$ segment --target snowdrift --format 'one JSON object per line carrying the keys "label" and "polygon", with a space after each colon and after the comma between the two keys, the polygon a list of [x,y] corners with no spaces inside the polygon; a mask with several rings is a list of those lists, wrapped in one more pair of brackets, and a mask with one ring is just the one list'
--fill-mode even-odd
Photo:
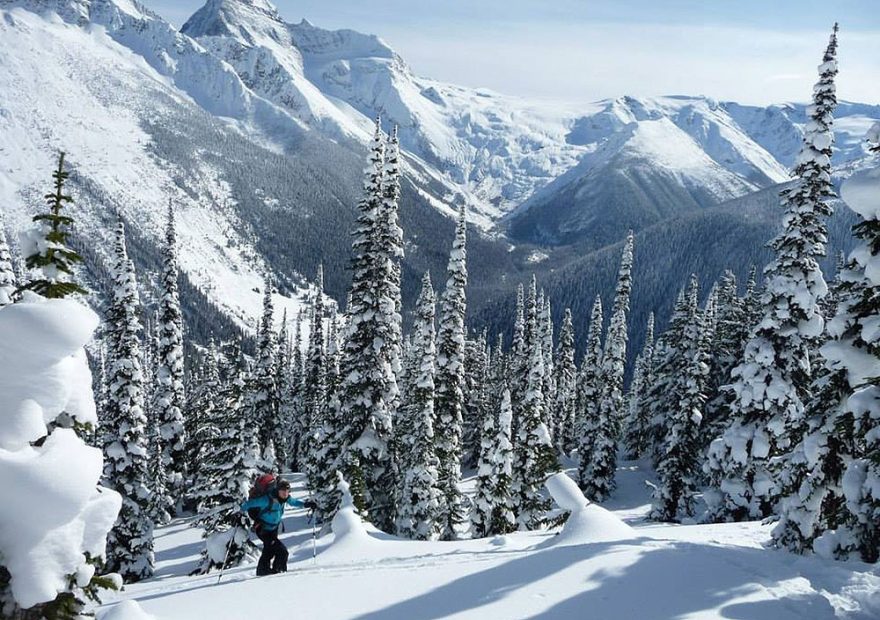
{"label": "snowdrift", "polygon": [[357,513],[350,491],[349,485],[339,472],[339,479],[338,488],[342,494],[341,506],[331,523],[333,535],[333,540],[329,547],[320,556],[322,560],[349,562],[375,557],[379,541],[370,536],[367,530],[367,526]]}
{"label": "snowdrift", "polygon": [[636,535],[634,530],[611,512],[592,503],[587,500],[574,481],[563,471],[548,478],[545,483],[551,495],[560,507],[572,512],[561,531],[553,542],[553,546],[565,546],[635,539]]}
{"label": "snowdrift", "polygon": [[108,610],[98,616],[98,620],[157,620],[155,616],[150,615],[143,611],[143,610],[137,602],[130,600],[123,600],[116,604]]}

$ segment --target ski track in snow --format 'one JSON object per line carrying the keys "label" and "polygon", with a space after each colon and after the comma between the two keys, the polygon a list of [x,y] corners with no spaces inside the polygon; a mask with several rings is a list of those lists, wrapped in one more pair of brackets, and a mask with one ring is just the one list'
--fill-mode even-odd
{"label": "ski track in snow", "polygon": [[[277,618],[366,619],[390,620],[442,618],[506,618],[689,619],[734,618],[753,620],[817,619],[876,620],[880,570],[857,562],[841,563],[764,548],[771,526],[758,523],[674,525],[644,521],[649,504],[647,477],[639,463],[622,463],[619,469],[619,492],[608,505],[612,513],[636,529],[633,539],[557,546],[555,532],[525,532],[502,537],[452,542],[418,542],[401,540],[370,529],[370,545],[353,547],[351,561],[321,559],[333,545],[333,534],[318,538],[316,559],[312,557],[311,527],[303,510],[289,512],[282,537],[291,549],[289,573],[255,579],[253,563],[227,570],[218,586],[218,574],[187,576],[196,565],[202,545],[199,532],[180,519],[156,532],[157,578],[129,586],[98,610],[99,619],[119,600],[134,600],[155,620],[203,618],[232,620],[270,614]],[[294,475],[294,495],[303,496],[302,476]]]}

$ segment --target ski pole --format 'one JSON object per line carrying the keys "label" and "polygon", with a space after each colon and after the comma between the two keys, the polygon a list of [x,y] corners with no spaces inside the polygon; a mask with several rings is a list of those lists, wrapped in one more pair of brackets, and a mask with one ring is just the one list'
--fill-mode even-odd
{"label": "ski pole", "polygon": [[236,525],[232,530],[232,534],[226,548],[223,563],[221,567],[217,582],[215,585],[219,585],[220,581],[222,578],[231,548],[232,544],[234,540],[235,534],[239,526]]}

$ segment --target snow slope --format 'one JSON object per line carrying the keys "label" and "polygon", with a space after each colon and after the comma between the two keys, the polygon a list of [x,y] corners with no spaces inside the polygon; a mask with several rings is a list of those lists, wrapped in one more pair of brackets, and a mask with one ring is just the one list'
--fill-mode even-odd
{"label": "snow slope", "polygon": [[[802,139],[805,105],[789,104],[764,108],[717,102],[708,98],[678,96],[647,98],[624,97],[601,103],[601,111],[576,119],[566,139],[589,149],[576,166],[546,185],[506,217],[506,228],[513,239],[555,245],[581,241],[597,248],[620,239],[628,229],[639,229],[687,211],[711,207],[787,180]],[[842,177],[864,164],[866,155],[861,138],[871,119],[880,117],[880,106],[844,103],[839,106],[835,123],[835,166]]]}
{"label": "snow slope", "polygon": [[[79,232],[96,247],[111,248],[107,224],[117,213],[133,224],[138,233],[156,241],[162,237],[168,200],[176,204],[181,268],[223,310],[247,328],[260,313],[262,280],[266,267],[229,204],[235,200],[211,163],[197,160],[188,172],[202,191],[194,194],[180,187],[178,173],[152,156],[152,138],[144,129],[145,121],[160,122],[170,109],[199,111],[193,101],[143,58],[117,42],[103,25],[82,27],[65,22],[49,12],[43,16],[20,8],[0,9],[0,63],[5,68],[0,74],[0,200],[12,230],[24,230],[50,179],[57,150],[65,150],[76,173],[72,185],[87,181],[91,192],[73,191],[76,201],[73,211]],[[275,306],[294,317],[306,292],[303,288],[294,298],[278,297]],[[95,2],[92,7],[104,10],[135,5]],[[113,196],[112,207],[94,196]],[[107,19],[125,19],[120,12]],[[228,85],[217,85],[224,92]]]}
{"label": "snow slope", "polygon": [[[44,14],[54,10],[65,22],[89,28],[100,24],[111,39],[133,52],[133,62],[145,61],[174,89],[215,117],[234,121],[245,132],[282,150],[294,149],[303,132],[314,131],[349,145],[367,141],[373,117],[381,117],[386,124],[399,124],[409,174],[439,209],[449,200],[468,203],[474,221],[485,228],[524,202],[529,209],[536,204],[535,192],[554,181],[552,188],[564,186],[573,178],[566,171],[594,182],[607,170],[616,171],[633,161],[627,155],[637,153],[636,163],[658,169],[675,193],[689,193],[713,204],[786,179],[804,123],[804,105],[790,104],[762,108],[717,102],[704,97],[621,98],[585,104],[538,104],[480,89],[469,89],[416,76],[401,57],[380,38],[349,30],[327,31],[304,20],[297,24],[285,23],[269,0],[210,0],[189,19],[180,32],[135,0],[0,0],[0,7],[20,6]],[[867,122],[880,116],[880,107],[846,103],[839,110],[839,163],[862,157],[862,147],[854,137]],[[671,149],[681,150],[684,140],[691,156],[668,158]],[[667,130],[656,132],[656,122],[665,122]],[[629,185],[624,190],[637,193],[639,188]],[[116,105],[132,105],[125,98]]]}
{"label": "snow slope", "polygon": [[[366,141],[372,117],[399,125],[402,144],[412,161],[426,163],[431,175],[455,186],[480,214],[491,221],[500,218],[581,161],[580,169],[589,168],[584,157],[599,150],[609,152],[609,144],[637,152],[644,143],[638,137],[646,137],[667,155],[671,147],[657,143],[669,137],[676,144],[689,137],[692,147],[703,151],[699,162],[686,157],[687,168],[678,169],[676,158],[652,158],[651,148],[641,156],[647,165],[669,170],[674,181],[686,181],[717,203],[786,180],[802,131],[805,106],[793,104],[760,108],[718,102],[704,97],[622,98],[586,104],[536,104],[483,89],[468,89],[415,75],[401,56],[379,37],[348,30],[327,31],[303,19],[299,24],[284,23],[275,7],[266,0],[209,0],[181,29],[232,66],[249,87],[315,129]],[[841,140],[841,162],[861,155],[861,146],[854,140]],[[869,118],[880,116],[880,107],[855,105],[843,114]],[[665,119],[678,131],[657,133],[640,126]],[[844,127],[840,133],[851,136],[855,127]],[[621,134],[637,137],[633,142],[620,139]],[[715,182],[720,167],[722,180]]]}
{"label": "snow slope", "polygon": [[[334,534],[319,539],[313,559],[311,533],[302,510],[287,517],[284,539],[291,548],[290,573],[254,580],[252,565],[229,570],[217,586],[217,574],[187,578],[200,548],[198,532],[179,522],[159,531],[157,577],[126,588],[123,599],[137,601],[142,609],[157,620],[209,617],[217,620],[250,617],[405,620],[443,618],[592,618],[631,620],[738,618],[751,620],[874,619],[880,608],[880,572],[860,563],[838,563],[765,549],[760,545],[769,539],[769,528],[756,523],[672,526],[645,523],[644,513],[625,508],[609,511],[586,505],[580,541],[550,532],[517,533],[503,537],[443,543],[404,541],[366,529],[369,540],[357,545],[347,536],[345,554],[334,553]],[[647,505],[649,493],[637,463],[622,463],[621,491],[614,503],[627,506]],[[610,529],[617,530],[614,536],[602,536]]]}

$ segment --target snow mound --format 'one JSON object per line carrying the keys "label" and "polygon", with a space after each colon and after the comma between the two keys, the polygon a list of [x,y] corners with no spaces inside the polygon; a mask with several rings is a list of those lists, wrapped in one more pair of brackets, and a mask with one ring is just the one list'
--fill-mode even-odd
{"label": "snow mound", "polygon": [[633,529],[609,511],[589,502],[572,479],[561,471],[548,478],[545,484],[553,498],[559,506],[572,512],[554,542],[554,546],[564,546],[634,539],[636,535]]}
{"label": "snow mound", "polygon": [[155,616],[147,614],[143,610],[138,603],[132,600],[125,600],[118,603],[104,613],[99,616],[98,620],[156,620]]}
{"label": "snow mound", "polygon": [[[47,425],[66,413],[83,422],[95,422],[95,407],[91,390],[91,377],[82,348],[99,322],[95,313],[71,300],[47,300],[30,294],[22,302],[0,309],[0,394],[0,417],[3,421],[0,433],[0,545],[4,564],[10,572],[12,594],[22,609],[54,599],[59,592],[67,590],[69,575],[77,575],[77,581],[87,583],[92,573],[84,554],[103,557],[107,532],[114,523],[122,501],[117,493],[96,488],[102,473],[103,457],[100,450],[87,446],[71,428],[56,428],[39,447],[29,443],[48,434]],[[51,509],[35,509],[45,505]]]}
{"label": "snow mound", "polygon": [[334,539],[329,548],[321,554],[322,559],[350,561],[374,556],[373,548],[380,543],[370,536],[361,517],[357,514],[350,490],[350,486],[344,479],[340,471],[338,472],[339,482],[337,487],[342,494],[341,505],[331,523]]}

